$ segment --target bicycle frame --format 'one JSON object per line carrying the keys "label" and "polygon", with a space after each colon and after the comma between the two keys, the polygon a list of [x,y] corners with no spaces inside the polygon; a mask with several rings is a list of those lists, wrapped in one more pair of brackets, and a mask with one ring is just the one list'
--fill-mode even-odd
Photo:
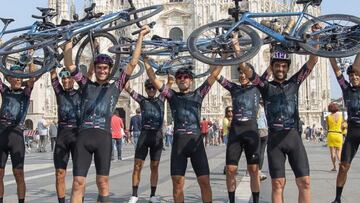
{"label": "bicycle frame", "polygon": [[[254,18],[271,17],[283,17],[298,16],[298,18],[294,27],[289,34],[290,37],[296,37],[295,34],[298,29],[301,25],[301,23],[304,18],[307,19],[312,19],[317,17],[307,13],[307,10],[311,3],[307,3],[304,7],[303,11],[301,12],[287,12],[279,13],[281,12],[275,13],[255,13],[247,12],[243,13],[239,21],[234,24],[224,35],[225,38],[229,38],[231,33],[236,30],[236,28],[243,24],[250,25],[255,28],[264,33],[272,37],[276,40],[280,42],[285,43],[288,41],[285,37],[285,36],[280,33],[276,32],[270,28],[263,25],[252,19]],[[312,33],[315,34],[317,33]]]}

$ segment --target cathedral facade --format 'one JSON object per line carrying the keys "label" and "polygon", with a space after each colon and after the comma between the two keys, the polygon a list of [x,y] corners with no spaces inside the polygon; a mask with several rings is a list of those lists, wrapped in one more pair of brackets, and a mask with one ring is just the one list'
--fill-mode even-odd
{"label": "cathedral facade", "polygon": [[[133,0],[137,8],[158,4],[164,5],[164,10],[159,14],[153,17],[146,22],[156,21],[156,24],[149,35],[155,35],[186,40],[192,31],[198,27],[208,23],[229,17],[227,9],[233,7],[233,0]],[[306,125],[315,125],[320,126],[323,119],[323,112],[327,111],[327,106],[330,101],[330,79],[327,65],[327,59],[320,59],[318,63],[310,75],[300,87],[299,96],[299,104],[300,116]],[[202,108],[202,117],[210,118],[211,120],[220,119],[224,116],[224,110],[226,106],[231,105],[231,101],[229,92],[216,83],[215,83],[207,96],[205,97]],[[28,117],[30,120],[34,114],[39,115],[43,114],[49,118],[56,118],[56,103],[54,95],[51,88],[48,74],[44,74],[43,80],[36,85],[41,86],[33,95],[33,103],[40,104],[44,103],[44,108],[32,114],[30,112]],[[254,12],[299,11],[302,6],[295,5],[293,0],[289,1],[285,0],[243,0],[240,8]],[[84,7],[88,6],[92,3],[97,3],[96,11],[106,13],[120,10],[129,7],[127,0],[84,0]],[[60,22],[61,19],[69,19],[76,10],[81,11],[82,8],[75,8],[73,0],[49,0],[49,7],[55,8],[61,16],[55,21]],[[118,103],[118,107],[128,126],[130,116],[134,114],[135,110],[138,106],[126,93],[122,93]],[[262,73],[268,67],[270,54],[268,46],[263,46],[255,57],[249,62],[254,65],[255,69],[258,73]],[[293,59],[290,72],[289,77],[298,70],[306,61],[309,56],[293,55]],[[147,77],[145,73],[142,76],[131,81],[132,88],[142,94],[146,94],[143,86],[143,82]],[[237,82],[236,67],[223,67],[222,75]],[[136,29],[136,27],[129,27],[113,33],[117,35],[126,35],[130,36],[130,30]],[[309,12],[316,16],[320,15],[320,8],[310,8]],[[206,78],[201,78],[194,81],[194,87],[199,86]],[[197,62],[196,68],[207,69],[208,65]],[[167,111],[166,120],[171,121],[169,110]],[[263,38],[266,37],[261,33],[258,34]],[[166,81],[166,77],[162,80]]]}

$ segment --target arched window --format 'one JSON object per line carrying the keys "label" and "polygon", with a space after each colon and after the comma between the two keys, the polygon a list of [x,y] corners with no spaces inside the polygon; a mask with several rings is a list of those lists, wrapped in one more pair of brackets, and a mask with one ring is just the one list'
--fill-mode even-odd
{"label": "arched window", "polygon": [[171,29],[169,34],[169,38],[173,39],[174,40],[179,40],[179,41],[183,40],[183,32],[180,28],[176,27],[175,27]]}

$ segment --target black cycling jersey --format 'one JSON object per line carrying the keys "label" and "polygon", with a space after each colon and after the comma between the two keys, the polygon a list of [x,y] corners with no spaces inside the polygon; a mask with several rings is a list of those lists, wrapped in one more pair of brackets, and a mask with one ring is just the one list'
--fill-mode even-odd
{"label": "black cycling jersey", "polygon": [[58,78],[57,77],[52,79],[52,85],[56,96],[58,109],[58,120],[59,128],[66,127],[74,127],[78,126],[78,122],[80,117],[80,113],[81,99],[80,90],[75,90],[65,91],[62,86],[61,86]]}
{"label": "black cycling jersey", "polygon": [[262,77],[260,77],[254,72],[250,79],[254,85],[258,87],[264,101],[264,105],[269,128],[270,131],[276,131],[293,128],[298,129],[299,118],[298,103],[298,91],[301,84],[312,71],[308,68],[306,63],[299,71],[288,80],[282,83],[278,83],[274,81],[269,82],[269,81]]}
{"label": "black cycling jersey", "polygon": [[211,87],[207,80],[201,85],[201,86],[194,91],[187,93],[176,92],[170,88],[165,85],[160,89],[161,93],[164,97],[168,99],[174,121],[174,133],[181,134],[200,134],[200,123],[202,102],[205,96],[209,91]]}
{"label": "black cycling jersey", "polygon": [[349,82],[345,80],[344,76],[340,75],[337,79],[340,86],[342,90],[343,94],[344,101],[347,108],[348,117],[348,121],[349,125],[351,125],[360,126],[360,87],[355,87],[351,86]]}
{"label": "black cycling jersey", "polygon": [[8,125],[14,125],[23,126],[23,125],[27,112],[30,101],[31,91],[32,93],[32,88],[28,87],[28,86],[23,89],[16,90],[12,90],[0,80],[0,90],[2,98],[2,102],[0,112],[0,122],[2,122]]}
{"label": "black cycling jersey", "polygon": [[163,121],[164,117],[164,102],[165,98],[161,95],[157,97],[151,98],[147,98],[140,94],[139,94],[133,90],[130,94],[133,99],[138,103],[139,103],[141,111],[141,123],[142,129],[146,129],[147,130],[151,129],[154,130],[158,130],[162,128]]}
{"label": "black cycling jersey", "polygon": [[242,86],[225,79],[222,75],[218,81],[222,86],[230,92],[232,100],[233,112],[233,121],[256,120],[259,107],[260,95],[259,89],[252,85]]}
{"label": "black cycling jersey", "polygon": [[81,108],[80,129],[97,128],[105,130],[110,132],[111,117],[118,101],[119,96],[129,78],[123,70],[118,79],[114,83],[110,83],[100,84],[92,81],[83,76],[83,74],[77,70],[72,73],[76,82],[79,84],[82,96],[81,104]]}

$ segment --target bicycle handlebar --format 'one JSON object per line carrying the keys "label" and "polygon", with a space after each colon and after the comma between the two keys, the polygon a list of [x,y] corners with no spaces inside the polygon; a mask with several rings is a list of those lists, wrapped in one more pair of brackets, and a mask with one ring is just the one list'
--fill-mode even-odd
{"label": "bicycle handlebar", "polygon": [[[157,23],[154,21],[150,23],[147,25],[151,28],[153,28],[153,26]],[[133,35],[139,34],[140,33],[142,29],[140,29],[131,33]]]}

